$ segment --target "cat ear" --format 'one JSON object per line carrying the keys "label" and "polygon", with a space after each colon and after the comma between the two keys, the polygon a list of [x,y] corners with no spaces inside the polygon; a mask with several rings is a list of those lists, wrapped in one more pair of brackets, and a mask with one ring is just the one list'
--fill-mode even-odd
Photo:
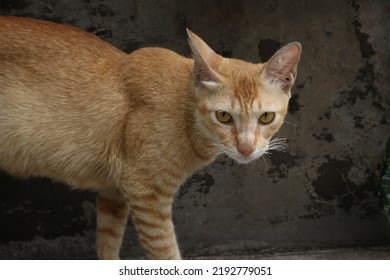
{"label": "cat ear", "polygon": [[287,93],[289,92],[295,81],[297,74],[297,68],[301,53],[302,49],[301,44],[297,42],[289,44],[282,48],[273,55],[270,60],[266,63],[264,72],[265,78],[271,81],[271,83],[275,83],[280,85],[283,91]]}
{"label": "cat ear", "polygon": [[194,62],[194,74],[196,81],[204,86],[211,87],[217,86],[221,81],[221,77],[218,73],[220,69],[221,62],[223,58],[212,50],[202,39],[188,29],[187,28],[188,40],[189,44],[192,51]]}

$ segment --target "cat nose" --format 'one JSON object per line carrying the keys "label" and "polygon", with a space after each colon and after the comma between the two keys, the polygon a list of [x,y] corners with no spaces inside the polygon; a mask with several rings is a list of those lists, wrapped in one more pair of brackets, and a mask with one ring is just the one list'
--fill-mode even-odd
{"label": "cat nose", "polygon": [[239,152],[241,154],[246,158],[250,156],[255,149],[255,146],[248,144],[242,144],[238,145],[237,149]]}

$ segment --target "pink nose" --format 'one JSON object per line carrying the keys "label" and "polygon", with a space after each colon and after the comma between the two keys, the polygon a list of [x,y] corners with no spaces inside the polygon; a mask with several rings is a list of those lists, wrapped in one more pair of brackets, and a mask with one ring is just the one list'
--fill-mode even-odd
{"label": "pink nose", "polygon": [[255,149],[255,146],[250,145],[246,144],[242,144],[238,146],[237,149],[242,155],[246,158],[252,154],[252,153]]}

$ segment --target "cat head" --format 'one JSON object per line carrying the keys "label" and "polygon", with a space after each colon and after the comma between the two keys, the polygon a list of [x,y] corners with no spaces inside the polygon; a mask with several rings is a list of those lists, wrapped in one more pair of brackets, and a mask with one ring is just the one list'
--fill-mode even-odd
{"label": "cat head", "polygon": [[291,95],[290,91],[296,79],[297,73],[297,67],[302,49],[299,43],[290,43],[275,53],[269,61],[263,64],[255,64],[236,59],[224,58],[213,51],[207,44],[191,31],[187,30],[194,61],[193,73],[194,79],[194,89],[196,97],[196,108],[195,112],[197,125],[202,132],[213,144],[213,150],[217,153],[224,153],[240,163],[247,163],[259,158],[271,150],[276,150],[284,148],[283,142],[276,138],[272,139],[283,123],[287,112],[289,99]]}

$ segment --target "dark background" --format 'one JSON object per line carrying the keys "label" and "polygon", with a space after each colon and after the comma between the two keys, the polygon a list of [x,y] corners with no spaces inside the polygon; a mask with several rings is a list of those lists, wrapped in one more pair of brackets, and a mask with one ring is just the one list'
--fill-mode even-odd
{"label": "dark background", "polygon": [[[189,28],[200,36],[221,55],[257,62],[266,61],[280,46],[298,40],[303,46],[303,52],[286,122],[278,136],[289,138],[289,152],[273,154],[267,167],[261,162],[241,166],[224,156],[189,179],[179,190],[174,206],[176,227],[179,241],[185,257],[233,255],[328,248],[340,248],[390,245],[390,229],[383,212],[383,205],[377,189],[383,166],[382,158],[389,135],[390,41],[389,24],[390,5],[388,1],[292,1],[213,1],[59,0],[0,0],[0,14],[24,16],[50,20],[75,26],[93,33],[126,52],[147,46],[162,46],[189,57],[185,28]],[[95,258],[95,194],[91,192],[71,191],[68,187],[44,178],[21,181],[0,172],[0,259],[64,259]],[[129,225],[122,253],[123,258],[139,258],[143,256],[133,228]]]}

